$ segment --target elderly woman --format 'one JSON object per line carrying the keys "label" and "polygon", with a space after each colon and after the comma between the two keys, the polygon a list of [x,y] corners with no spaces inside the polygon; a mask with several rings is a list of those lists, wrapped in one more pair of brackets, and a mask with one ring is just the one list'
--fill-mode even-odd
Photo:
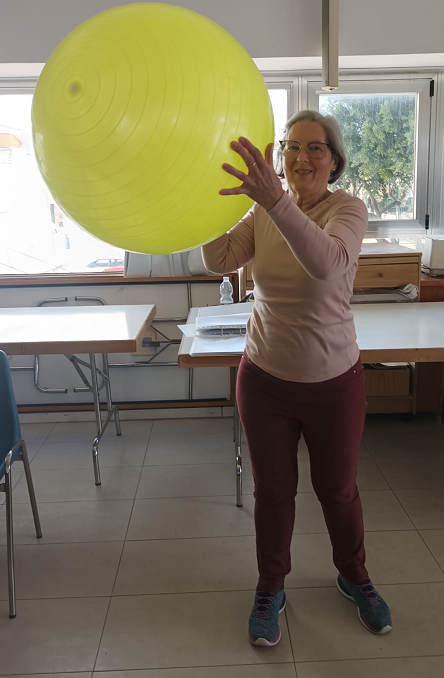
{"label": "elderly woman", "polygon": [[202,248],[206,269],[222,275],[240,268],[254,260],[253,269],[255,304],[247,329],[246,348],[238,371],[237,400],[251,459],[254,481],[256,542],[259,579],[249,625],[250,642],[270,646],[280,641],[279,616],[285,606],[284,578],[290,571],[290,547],[293,530],[298,477],[297,456],[298,441],[303,434],[310,458],[312,484],[322,508],[333,548],[333,561],[339,572],[336,583],[340,592],[356,604],[360,621],[373,633],[382,634],[392,630],[389,607],[374,588],[365,566],[363,514],[356,482],[358,456],[366,411],[365,385],[350,303],[361,245],[367,226],[367,211],[363,202],[341,190],[330,192],[328,188],[344,173],[346,158],[341,132],[335,119],[313,111],[301,111],[288,121],[284,140],[280,142],[280,154],[289,191],[285,191],[273,167],[273,146],[269,144],[264,155],[244,137],[230,144],[247,165],[247,174],[225,163],[224,170],[243,182],[236,188],[220,190],[221,195],[246,194],[256,202],[246,216],[226,234]]}

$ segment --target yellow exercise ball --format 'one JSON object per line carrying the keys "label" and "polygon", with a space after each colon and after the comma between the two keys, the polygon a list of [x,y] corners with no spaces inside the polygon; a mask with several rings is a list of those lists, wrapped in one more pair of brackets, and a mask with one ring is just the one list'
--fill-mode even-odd
{"label": "yellow exercise ball", "polygon": [[98,238],[126,250],[152,254],[166,254],[190,249],[211,241],[228,230],[246,213],[253,202],[245,196],[219,196],[219,189],[239,185],[239,181],[224,172],[220,166],[226,161],[245,171],[244,162],[229,147],[230,142],[242,135],[248,138],[263,151],[273,139],[273,116],[268,92],[262,77],[248,54],[234,38],[214,22],[190,10],[159,3],[139,3],[114,8],[97,15],[80,25],[63,40],[48,60],[37,83],[32,106],[33,141],[39,169],[56,202],[73,221]]}

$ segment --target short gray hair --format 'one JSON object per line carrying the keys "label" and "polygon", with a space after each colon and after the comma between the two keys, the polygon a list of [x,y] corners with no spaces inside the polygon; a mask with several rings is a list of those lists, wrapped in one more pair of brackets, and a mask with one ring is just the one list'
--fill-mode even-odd
{"label": "short gray hair", "polygon": [[347,158],[343,136],[337,121],[333,116],[325,115],[313,110],[304,110],[295,114],[286,122],[285,131],[288,134],[292,126],[297,123],[303,121],[315,122],[321,125],[325,129],[329,146],[332,154],[336,162],[336,169],[332,171],[327,184],[333,184],[340,178],[345,170],[347,163]]}

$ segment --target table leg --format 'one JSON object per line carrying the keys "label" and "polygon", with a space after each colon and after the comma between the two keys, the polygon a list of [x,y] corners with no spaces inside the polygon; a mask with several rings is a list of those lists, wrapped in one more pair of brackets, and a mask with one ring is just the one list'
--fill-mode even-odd
{"label": "table leg", "polygon": [[[234,407],[234,413],[233,418],[234,420],[233,433],[236,467],[236,507],[243,507],[242,488],[242,440],[241,442],[242,430],[241,421],[237,404],[236,395],[236,390],[235,388]],[[237,367],[235,370],[235,383],[237,376]]]}
{"label": "table leg", "polygon": [[116,435],[121,436],[121,431],[119,414],[117,406],[112,404],[111,384],[110,381],[109,374],[108,355],[106,354],[102,354],[103,366],[103,370],[105,377],[105,385],[106,393],[108,414],[109,413],[113,412],[116,430]]}
{"label": "table leg", "polygon": [[93,442],[92,449],[95,482],[96,486],[101,484],[98,456],[98,448],[103,429],[100,408],[100,404],[98,382],[95,354],[89,354],[91,375],[91,389],[93,394],[93,398],[96,421],[97,429],[97,435]]}

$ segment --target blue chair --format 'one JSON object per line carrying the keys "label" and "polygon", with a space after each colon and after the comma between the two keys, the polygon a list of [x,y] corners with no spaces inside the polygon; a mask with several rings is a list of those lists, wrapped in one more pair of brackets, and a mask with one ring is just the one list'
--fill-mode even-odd
{"label": "blue chair", "polygon": [[18,460],[23,462],[35,525],[36,535],[39,539],[42,535],[26,446],[25,442],[21,437],[20,424],[13,389],[8,359],[4,352],[0,350],[0,481],[4,480],[0,485],[0,490],[6,494],[6,520],[8,575],[9,601],[9,616],[12,618],[16,616],[16,608],[13,539],[12,491],[11,468],[12,464]]}

